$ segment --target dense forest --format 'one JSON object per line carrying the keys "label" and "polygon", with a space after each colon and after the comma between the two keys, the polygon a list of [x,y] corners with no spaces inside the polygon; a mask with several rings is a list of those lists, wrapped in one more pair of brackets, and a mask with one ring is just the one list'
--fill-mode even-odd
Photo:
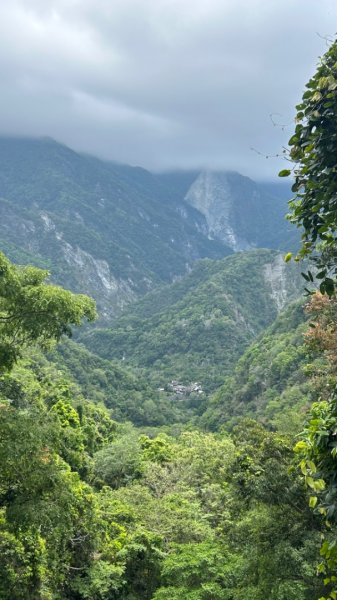
{"label": "dense forest", "polygon": [[[93,316],[90,301],[67,293],[66,305],[62,308],[63,290],[42,283],[45,273],[35,268],[14,267],[2,256],[2,315],[1,442],[1,598],[156,598],[263,598],[272,593],[275,598],[312,598],[313,591],[319,593],[321,584],[315,575],[321,523],[311,513],[300,477],[295,469],[288,470],[292,463],[292,438],[266,429],[249,418],[240,422],[230,435],[224,430],[212,434],[190,429],[171,436],[159,431],[152,433],[112,420],[106,408],[85,398],[79,385],[38,351],[27,347],[34,340],[43,346],[72,324]],[[23,298],[30,299],[29,318],[18,307]],[[41,329],[35,320],[42,312],[48,320]],[[16,346],[17,332],[23,340]]]}
{"label": "dense forest", "polygon": [[[229,374],[237,360],[254,338],[273,322],[279,311],[287,302],[300,294],[300,272],[293,264],[286,269],[281,255],[274,251],[259,249],[244,253],[239,253],[218,261],[206,259],[198,262],[187,276],[181,280],[153,291],[128,307],[121,316],[113,321],[111,328],[96,328],[80,338],[88,348],[104,358],[124,359],[124,364],[147,369],[149,378],[157,382],[158,386],[164,386],[173,379],[179,379],[186,383],[196,380],[201,382],[203,390],[208,393],[221,385],[225,376]],[[277,271],[278,282],[272,281],[269,272]]]}
{"label": "dense forest", "polygon": [[[337,468],[337,404],[336,195],[337,44],[331,45],[298,106],[296,130],[290,141],[295,198],[290,204],[290,221],[303,228],[302,245],[296,257],[289,252],[283,261],[276,250],[259,249],[219,258],[217,242],[209,245],[218,260],[201,259],[178,280],[157,287],[133,303],[106,328],[89,326],[98,317],[94,300],[50,283],[48,272],[36,266],[19,266],[0,253],[0,600],[319,600],[337,599]],[[92,168],[100,168],[112,187],[111,172],[87,159]],[[306,298],[299,280],[298,260],[302,265]],[[154,269],[151,276],[159,283],[166,278]],[[197,245],[207,243],[193,231]],[[163,208],[165,219],[177,217]],[[183,235],[193,235],[186,224]],[[174,263],[176,249],[169,256]]]}

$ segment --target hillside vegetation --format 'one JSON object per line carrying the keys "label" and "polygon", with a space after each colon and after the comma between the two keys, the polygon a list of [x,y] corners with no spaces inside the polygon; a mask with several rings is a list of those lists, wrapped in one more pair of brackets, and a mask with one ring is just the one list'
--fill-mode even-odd
{"label": "hillside vegetation", "polygon": [[231,428],[242,416],[256,419],[268,426],[280,430],[295,433],[299,431],[305,418],[306,412],[317,397],[317,393],[308,377],[319,366],[314,362],[319,360],[309,348],[304,335],[308,328],[308,316],[304,311],[302,298],[280,313],[274,322],[244,353],[235,366],[231,375],[226,378],[223,384],[210,399],[207,407],[199,422],[200,426],[217,430],[222,427]]}
{"label": "hillside vegetation", "polygon": [[241,253],[219,261],[204,260],[197,263],[190,274],[175,283],[152,292],[126,310],[122,316],[114,322],[111,329],[95,329],[82,336],[82,340],[90,350],[105,358],[123,360],[123,364],[147,369],[152,383],[164,388],[172,379],[186,384],[197,381],[206,393],[216,389],[231,372],[237,360],[248,346],[276,317],[282,306],[300,293],[300,277],[297,267],[287,268],[276,251],[257,250],[246,253]]}
{"label": "hillside vegetation", "polygon": [[[280,196],[278,186],[268,188],[238,174],[213,174],[217,183],[208,192],[213,199],[210,207],[200,205],[197,209],[187,198],[189,188],[205,176],[201,172],[155,175],[143,169],[111,163],[78,153],[50,139],[37,139],[0,137],[0,246],[12,260],[21,264],[30,263],[51,269],[54,281],[77,292],[88,293],[96,299],[101,320],[109,320],[128,303],[158,285],[169,282],[185,274],[197,259],[203,258],[220,259],[238,248],[229,241],[244,234],[243,250],[253,247],[289,248],[289,232],[284,216],[288,194],[287,187]],[[223,234],[219,237],[213,227],[212,222],[222,223]],[[226,242],[228,230],[231,236]]]}
{"label": "hillside vegetation", "polygon": [[311,515],[300,479],[291,466],[291,439],[265,430],[252,421],[243,422],[231,436],[190,431],[173,437],[162,434],[148,436],[129,426],[112,422],[106,409],[88,401],[73,381],[47,363],[37,352],[27,354],[9,374],[0,378],[0,546],[1,550],[0,595],[2,599],[99,600],[206,600],[264,600],[267,596],[279,600],[311,600],[323,591],[316,574],[316,558],[320,535],[319,524]]}
{"label": "hillside vegetation", "polygon": [[176,401],[172,394],[164,391],[160,392],[149,378],[146,369],[133,368],[120,361],[104,359],[88,350],[84,345],[65,339],[53,352],[49,352],[47,358],[66,378],[75,382],[83,396],[96,404],[105,406],[109,410],[112,417],[120,422],[129,421],[138,426],[156,427],[178,423],[182,424],[189,420],[194,414],[193,408]]}

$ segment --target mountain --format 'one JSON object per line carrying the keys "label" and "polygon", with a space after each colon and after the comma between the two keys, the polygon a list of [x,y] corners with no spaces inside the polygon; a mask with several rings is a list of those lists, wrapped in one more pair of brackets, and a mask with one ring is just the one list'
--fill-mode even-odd
{"label": "mountain", "polygon": [[83,345],[67,339],[51,352],[50,351],[44,361],[56,368],[59,375],[63,375],[65,379],[72,382],[85,398],[100,406],[104,405],[110,412],[112,418],[120,422],[130,421],[136,426],[156,427],[176,423],[183,423],[193,417],[194,411],[183,405],[176,402],[169,394],[160,392],[151,383],[145,370],[132,368],[119,361],[106,360],[91,352]]}
{"label": "mountain", "polygon": [[167,173],[160,176],[161,181],[175,191],[177,197],[182,199],[195,208],[205,217],[209,237],[221,241],[228,246],[235,252],[260,247],[287,250],[291,249],[298,244],[298,237],[284,217],[287,211],[287,201],[291,196],[291,191],[287,185],[275,183],[256,182],[235,172],[224,172],[204,170],[200,172]]}
{"label": "mountain", "polygon": [[1,137],[0,142],[0,247],[14,262],[33,263],[51,270],[54,281],[75,291],[88,293],[96,299],[101,319],[109,320],[127,304],[156,286],[172,281],[188,272],[196,260],[204,258],[219,259],[235,251],[253,247],[290,248],[287,225],[283,217],[286,207],[287,194],[279,194],[236,173],[200,172],[153,174],[144,169],[111,163],[78,153],[50,139],[9,138]]}
{"label": "mountain", "polygon": [[127,308],[121,317],[115,320],[110,329],[96,329],[81,336],[81,340],[90,350],[104,358],[122,360],[124,365],[146,369],[153,384],[167,389],[172,379],[185,386],[198,381],[204,394],[201,399],[222,384],[225,376],[230,374],[236,362],[249,345],[276,317],[289,300],[299,296],[302,283],[297,265],[286,265],[281,255],[275,251],[261,249],[230,256],[218,261],[204,260],[197,262],[191,272],[179,281],[153,291]]}
{"label": "mountain", "polygon": [[219,258],[231,252],[221,243],[207,238],[204,217],[194,208],[169,196],[167,191],[154,176],[142,169],[114,165],[91,157],[78,154],[66,147],[48,139],[43,140],[0,138],[0,245],[11,259],[23,262],[32,262],[51,268],[55,281],[74,290],[90,294],[97,300],[101,314],[107,318],[127,302],[161,282],[167,282],[185,273],[195,259],[205,257]]}
{"label": "mountain", "polygon": [[224,383],[209,400],[207,408],[197,424],[202,427],[212,430],[218,430],[222,427],[232,428],[243,417],[258,419],[268,427],[282,431],[296,433],[301,429],[306,412],[316,397],[316,392],[308,374],[313,371],[313,363],[316,359],[305,343],[304,333],[308,328],[308,315],[303,310],[303,299],[290,304],[244,353],[230,375],[226,377]]}

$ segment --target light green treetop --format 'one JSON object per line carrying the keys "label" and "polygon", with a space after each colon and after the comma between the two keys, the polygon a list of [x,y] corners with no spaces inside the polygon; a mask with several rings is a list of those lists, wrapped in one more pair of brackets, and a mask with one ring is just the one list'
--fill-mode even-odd
{"label": "light green treetop", "polygon": [[19,357],[23,347],[33,343],[45,346],[52,340],[59,340],[63,334],[71,336],[71,325],[80,325],[83,319],[90,321],[94,320],[96,316],[95,302],[83,294],[74,294],[59,287],[46,282],[49,272],[30,266],[16,266],[7,259],[4,254],[0,252],[0,371],[5,371],[10,369]]}

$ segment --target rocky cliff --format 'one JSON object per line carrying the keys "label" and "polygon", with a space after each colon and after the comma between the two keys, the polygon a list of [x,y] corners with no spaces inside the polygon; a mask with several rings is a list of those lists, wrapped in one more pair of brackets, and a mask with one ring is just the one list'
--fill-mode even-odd
{"label": "rocky cliff", "polygon": [[233,252],[255,247],[289,248],[287,240],[287,225],[283,216],[286,209],[285,197],[273,197],[270,192],[247,178],[235,173],[205,171],[154,175],[143,169],[109,163],[89,156],[81,155],[50,139],[0,138],[0,247],[13,261],[35,263],[50,270],[55,281],[78,292],[88,293],[97,300],[101,319],[109,320],[132,300],[160,284],[173,281],[189,271],[195,261],[201,258],[219,259]]}

